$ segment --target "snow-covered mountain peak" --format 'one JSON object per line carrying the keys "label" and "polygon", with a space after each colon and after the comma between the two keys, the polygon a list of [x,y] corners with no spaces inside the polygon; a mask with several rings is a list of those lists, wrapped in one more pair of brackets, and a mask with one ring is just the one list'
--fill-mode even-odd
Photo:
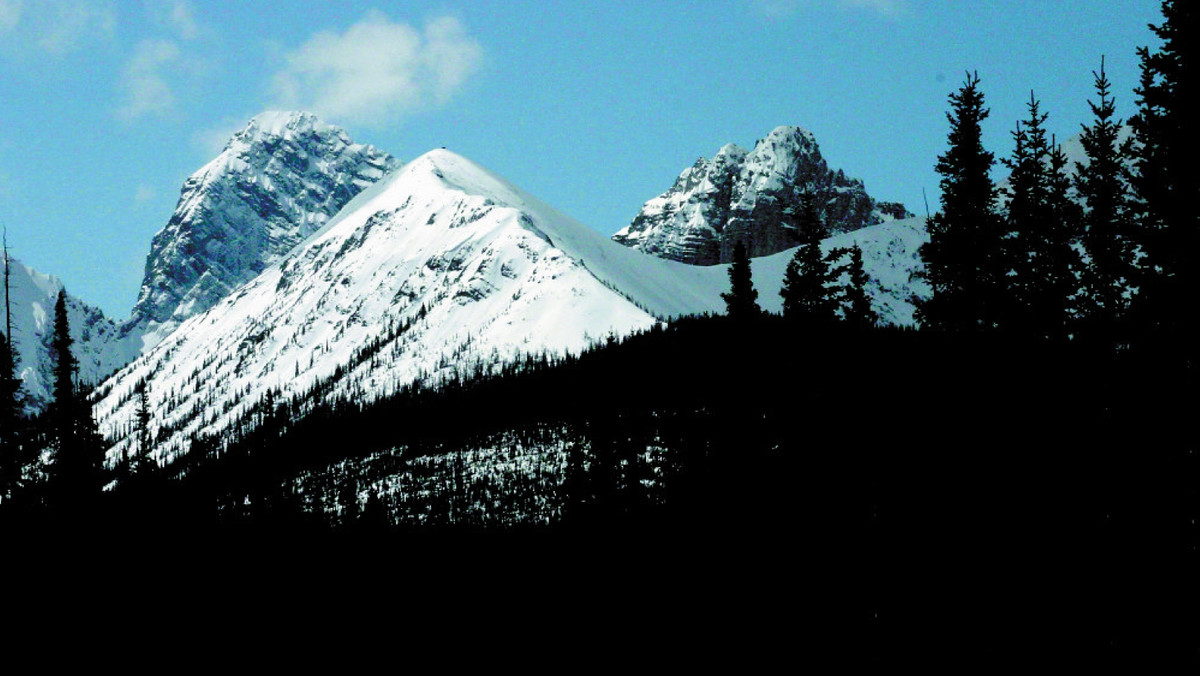
{"label": "snow-covered mountain peak", "polygon": [[251,119],[244,129],[235,134],[234,139],[250,142],[257,138],[272,137],[285,137],[291,135],[301,135],[305,133],[333,133],[341,135],[346,133],[339,128],[329,125],[312,113],[301,111],[264,111]]}
{"label": "snow-covered mountain peak", "polygon": [[346,132],[306,112],[267,112],[254,117],[243,129],[235,133],[222,152],[185,181],[175,212],[166,226],[153,237],[142,288],[131,320],[123,328],[125,334],[146,334],[146,345],[155,343],[188,318],[209,309],[235,287],[253,278],[322,226],[357,194],[399,166],[399,161],[372,146],[353,143]]}
{"label": "snow-covered mountain peak", "polygon": [[736,241],[744,242],[752,256],[765,256],[794,246],[802,239],[795,220],[802,194],[814,194],[819,215],[830,233],[846,232],[893,219],[911,216],[900,204],[875,201],[868,195],[861,181],[829,168],[812,133],[800,126],[777,126],[748,152],[733,144],[725,144],[711,160],[702,158],[681,173],[670,189],[646,203],[630,225],[613,235],[615,241],[655,256],[694,264],[707,265],[730,261]]}

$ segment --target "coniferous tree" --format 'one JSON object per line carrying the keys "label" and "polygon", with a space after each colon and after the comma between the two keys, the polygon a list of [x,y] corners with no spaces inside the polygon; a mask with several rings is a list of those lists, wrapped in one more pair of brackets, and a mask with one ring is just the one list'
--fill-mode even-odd
{"label": "coniferous tree", "polygon": [[4,333],[0,333],[0,505],[13,497],[19,485],[21,468],[20,453],[20,430],[22,423],[20,400],[20,382],[15,376],[11,346]]}
{"label": "coniferous tree", "polygon": [[803,241],[786,268],[780,295],[783,301],[783,317],[808,325],[828,324],[835,320],[837,303],[834,291],[827,286],[834,276],[830,264],[830,259],[821,252],[820,243],[825,234],[825,229],[815,208],[814,198],[810,192],[805,192],[800,199],[799,228]]}
{"label": "coniferous tree", "polygon": [[1019,121],[1013,134],[1014,144],[1013,156],[1001,161],[1010,170],[1009,185],[1004,192],[1008,199],[1001,249],[1001,275],[1007,292],[1002,296],[997,318],[1001,328],[1022,333],[1033,331],[1041,289],[1045,231],[1049,226],[1049,183],[1046,165],[1050,151],[1044,123],[1048,115],[1040,111],[1039,103],[1031,92],[1028,108],[1029,118],[1023,123]]}
{"label": "coniferous tree", "polygon": [[850,281],[843,289],[843,307],[844,321],[851,326],[860,329],[874,328],[879,319],[878,315],[874,310],[866,291],[867,276],[864,269],[861,246],[855,244],[847,250],[850,260],[845,269]]}
{"label": "coniferous tree", "polygon": [[1065,339],[1071,300],[1075,294],[1076,255],[1072,246],[1078,221],[1069,193],[1070,182],[1065,170],[1065,156],[1048,141],[1044,123],[1048,116],[1031,92],[1028,108],[1029,118],[1014,131],[1015,148],[1013,156],[1003,162],[1011,171],[1007,192],[1008,200],[1002,244],[1002,276],[1006,291],[999,305],[998,319],[1001,327],[1019,333],[1042,338]]}
{"label": "coniferous tree", "polygon": [[137,435],[137,449],[133,464],[133,470],[135,474],[143,475],[149,472],[152,463],[151,454],[152,438],[150,432],[150,417],[148,383],[142,380],[137,389],[137,401],[135,413],[135,424]]}
{"label": "coniferous tree", "polygon": [[1193,165],[1200,152],[1200,130],[1195,120],[1194,103],[1200,93],[1197,81],[1200,11],[1195,3],[1164,0],[1162,7],[1164,23],[1150,28],[1163,43],[1158,50],[1139,49],[1141,76],[1137,93],[1138,113],[1129,120],[1135,136],[1135,166],[1134,185],[1138,198],[1138,241],[1143,256],[1137,287],[1140,323],[1165,337],[1194,357],[1197,343],[1196,326],[1197,314],[1191,307],[1199,292],[1200,268],[1195,258],[1200,240],[1200,174]]}
{"label": "coniferous tree", "polygon": [[753,288],[751,265],[743,243],[739,241],[735,244],[732,263],[729,269],[730,291],[722,294],[722,299],[726,302],[728,315],[733,319],[746,320],[759,316],[761,311],[757,303],[758,292]]}
{"label": "coniferous tree", "polygon": [[1095,120],[1090,127],[1084,126],[1080,139],[1088,163],[1076,163],[1074,186],[1084,206],[1082,242],[1089,261],[1082,271],[1083,290],[1081,314],[1085,316],[1094,330],[1108,331],[1114,322],[1123,315],[1127,305],[1126,290],[1133,277],[1132,210],[1128,189],[1130,178],[1126,163],[1132,151],[1130,141],[1120,142],[1121,120],[1115,118],[1115,102],[1109,95],[1110,86],[1102,58],[1099,72],[1093,72],[1099,102],[1089,102]]}
{"label": "coniferous tree", "polygon": [[997,303],[1003,291],[999,272],[1000,222],[994,211],[996,195],[990,172],[995,156],[983,148],[981,123],[988,115],[977,74],[968,74],[961,89],[949,97],[952,110],[947,115],[951,127],[948,150],[940,156],[936,168],[940,178],[942,210],[928,220],[930,239],[919,251],[926,267],[920,275],[930,284],[931,296],[917,305],[916,316],[921,326],[948,331],[976,331],[990,328],[995,325]]}
{"label": "coniferous tree", "polygon": [[52,485],[51,498],[54,505],[64,513],[80,515],[79,510],[98,496],[102,485],[102,473],[103,447],[86,398],[73,382],[77,363],[71,351],[72,340],[66,308],[66,295],[64,290],[59,293],[55,308],[52,340],[50,346],[54,361],[53,376],[53,402],[49,411],[53,432],[53,464],[51,468]]}
{"label": "coniferous tree", "polygon": [[4,331],[0,335],[0,504],[12,498],[20,482],[21,465],[20,454],[20,432],[22,425],[22,403],[20,395],[20,381],[16,376],[15,348],[11,340],[12,332],[10,294],[10,264],[5,231],[3,240],[4,288]]}

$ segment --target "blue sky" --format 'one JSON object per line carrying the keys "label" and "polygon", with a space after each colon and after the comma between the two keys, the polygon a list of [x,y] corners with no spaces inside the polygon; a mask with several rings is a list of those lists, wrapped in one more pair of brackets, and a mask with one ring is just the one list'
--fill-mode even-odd
{"label": "blue sky", "polygon": [[969,70],[978,70],[992,115],[986,127],[988,148],[1001,157],[1011,150],[1009,134],[1033,90],[1050,116],[1049,128],[1063,139],[1088,121],[1093,71],[1104,53],[1122,118],[1132,113],[1137,73],[1136,46],[1156,44],[1146,24],[1160,20],[1157,0],[732,0],[725,2],[364,2],[312,2],[0,0],[0,211],[14,255],[33,267],[62,277],[69,290],[118,319],[127,316],[137,294],[151,237],[170,218],[183,180],[217,153],[229,134],[262,109],[307,109],[405,160],[442,145],[474,160],[606,235],[626,225],[645,201],[668,187],[681,169],[730,141],[748,148],[778,124],[796,124],[813,131],[829,164],[863,179],[870,193],[921,212],[922,187],[936,210],[938,193],[934,162],[945,147],[947,98]]}

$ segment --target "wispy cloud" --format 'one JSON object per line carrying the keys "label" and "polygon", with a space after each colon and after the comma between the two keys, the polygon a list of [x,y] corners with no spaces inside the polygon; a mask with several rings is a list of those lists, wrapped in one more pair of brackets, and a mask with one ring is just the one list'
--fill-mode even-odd
{"label": "wispy cloud", "polygon": [[164,71],[179,59],[179,50],[175,43],[167,40],[143,40],[138,45],[132,58],[124,68],[120,82],[123,93],[123,103],[117,110],[118,119],[132,121],[147,115],[165,113],[173,108],[174,97]]}
{"label": "wispy cloud", "polygon": [[201,36],[202,26],[197,20],[194,6],[186,0],[143,0],[146,13],[156,25],[173,33],[178,40],[191,41]]}
{"label": "wispy cloud", "polygon": [[421,31],[405,23],[394,22],[378,11],[373,11],[342,33],[323,31],[312,36],[307,42],[284,54],[285,66],[273,78],[274,107],[308,109],[336,121],[375,125],[400,118],[413,111],[445,104],[478,68],[484,50],[456,18],[444,17],[429,21]]}
{"label": "wispy cloud", "polygon": [[144,183],[139,183],[135,189],[133,199],[135,206],[140,206],[154,199],[156,195],[156,191],[150,186]]}
{"label": "wispy cloud", "polygon": [[114,35],[117,23],[117,15],[114,7],[108,3],[98,3],[81,0],[44,0],[36,4],[36,9],[31,11],[39,17],[37,45],[50,52],[60,54],[76,51],[96,37],[111,39]]}
{"label": "wispy cloud", "polygon": [[191,143],[201,154],[205,158],[212,158],[222,152],[233,134],[244,127],[248,119],[236,119],[229,117],[210,127],[198,130],[191,135]]}
{"label": "wispy cloud", "polygon": [[4,35],[14,29],[20,20],[23,7],[21,0],[0,0],[0,35]]}

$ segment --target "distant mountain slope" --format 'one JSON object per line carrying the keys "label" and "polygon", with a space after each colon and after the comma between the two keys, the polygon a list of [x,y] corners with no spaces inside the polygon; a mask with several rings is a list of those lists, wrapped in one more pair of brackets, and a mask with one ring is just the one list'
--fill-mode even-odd
{"label": "distant mountain slope", "polygon": [[[13,343],[16,349],[16,368],[22,381],[28,411],[41,411],[51,399],[51,391],[53,362],[49,347],[53,330],[54,308],[63,285],[57,277],[40,273],[10,257],[12,266],[10,281]],[[140,346],[139,342],[122,340],[116,323],[106,318],[101,311],[68,294],[67,299],[68,319],[74,344],[73,351],[79,365],[78,380],[83,383],[94,384],[134,358]],[[3,288],[0,288],[0,331],[4,330]],[[4,262],[0,255],[0,279],[2,279]]]}
{"label": "distant mountain slope", "polygon": [[400,165],[396,159],[371,146],[355,144],[342,129],[326,124],[307,112],[269,112],[258,115],[232,137],[222,153],[185,181],[176,210],[165,227],[154,236],[147,260],[143,284],[130,321],[121,328],[124,334],[146,334],[146,344],[155,343],[188,318],[205,311],[239,285],[248,281],[320,227],[358,193]]}
{"label": "distant mountain slope", "polygon": [[860,179],[848,178],[841,170],[833,171],[827,165],[812,134],[798,127],[782,125],[757,142],[752,152],[728,143],[711,159],[702,158],[682,172],[671,188],[646,203],[631,224],[614,235],[613,240],[649,254],[692,264],[707,265],[730,262],[735,242],[743,240],[751,256],[769,255],[798,245],[799,239],[795,219],[801,195],[808,190],[815,196],[818,210],[831,233],[845,232],[911,215],[899,204],[874,201],[867,193]]}

